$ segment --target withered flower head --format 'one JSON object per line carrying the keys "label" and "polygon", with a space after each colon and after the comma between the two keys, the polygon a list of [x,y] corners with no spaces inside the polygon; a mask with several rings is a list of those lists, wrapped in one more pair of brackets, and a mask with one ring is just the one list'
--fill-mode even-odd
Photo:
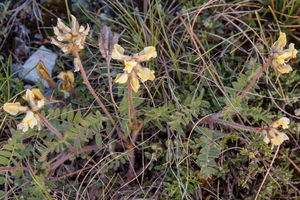
{"label": "withered flower head", "polygon": [[61,72],[58,76],[58,78],[64,81],[63,85],[63,89],[69,91],[70,91],[74,88],[73,84],[74,80],[74,75],[72,71],[69,71],[65,72]]}
{"label": "withered flower head", "polygon": [[98,44],[99,42],[99,48],[102,55],[106,60],[110,60],[112,55],[112,52],[114,48],[114,46],[118,41],[118,34],[114,33],[111,32],[111,28],[104,25],[102,29],[102,33],[100,34],[99,35]]}
{"label": "withered flower head", "polygon": [[37,72],[40,77],[45,80],[46,80],[49,85],[54,89],[58,86],[57,85],[51,77],[49,71],[45,66],[43,62],[40,60],[37,65]]}
{"label": "withered flower head", "polygon": [[71,24],[71,28],[70,28],[63,23],[60,18],[58,18],[57,27],[54,27],[54,32],[57,37],[55,38],[53,37],[51,38],[52,42],[51,43],[61,48],[64,53],[70,52],[70,51],[74,50],[78,51],[84,49],[84,44],[90,28],[88,23],[86,30],[83,26],[79,26],[79,24],[76,19],[72,14],[71,17],[72,21]]}

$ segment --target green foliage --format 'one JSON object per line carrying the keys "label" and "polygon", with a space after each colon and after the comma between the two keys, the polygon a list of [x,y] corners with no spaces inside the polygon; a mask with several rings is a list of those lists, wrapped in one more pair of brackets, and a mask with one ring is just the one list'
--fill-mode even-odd
{"label": "green foliage", "polygon": [[[17,116],[5,115],[1,119],[1,126],[8,137],[0,152],[0,167],[16,167],[17,170],[1,171],[0,186],[4,188],[18,188],[5,198],[27,199],[51,199],[56,192],[74,199],[80,194],[80,198],[100,199],[117,198],[119,194],[127,198],[159,198],[184,199],[209,198],[213,195],[217,199],[245,199],[254,197],[268,168],[271,169],[258,198],[265,199],[299,196],[297,191],[299,173],[291,163],[299,164],[298,153],[298,133],[296,115],[293,119],[294,110],[299,107],[299,86],[300,78],[295,67],[300,62],[295,60],[293,73],[279,75],[272,67],[268,67],[256,80],[246,95],[242,97],[243,92],[255,78],[267,61],[270,49],[278,37],[277,30],[279,25],[281,30],[288,33],[288,41],[296,42],[297,34],[291,27],[298,27],[299,21],[296,17],[299,2],[293,1],[274,1],[274,16],[269,7],[273,1],[259,1],[254,5],[248,2],[195,0],[191,1],[181,0],[179,5],[177,2],[151,1],[143,6],[137,2],[110,2],[114,15],[108,15],[106,20],[101,14],[107,14],[106,9],[99,9],[97,16],[80,2],[74,7],[84,14],[77,17],[84,22],[91,22],[96,25],[88,36],[88,40],[80,56],[93,88],[115,121],[113,124],[100,108],[84,82],[81,74],[77,72],[74,84],[76,94],[65,97],[59,89],[51,91],[44,89],[40,81],[37,85],[51,99],[45,107],[39,111],[56,130],[62,135],[62,139],[44,124],[44,128],[40,132],[35,128],[24,133],[20,130],[16,130],[17,124],[24,118],[24,113]],[[141,83],[140,91],[132,93],[133,105],[140,129],[134,144],[124,143],[123,133],[128,141],[132,141],[134,129],[127,88],[127,83],[119,84],[114,82],[117,73],[123,72],[124,66],[112,59],[109,63],[110,71],[106,67],[107,61],[100,58],[96,35],[106,23],[119,34],[124,29],[118,42],[127,50],[134,53],[139,52],[146,46],[154,45],[158,53],[157,58],[141,65],[155,71],[155,80]],[[285,130],[290,139],[282,144],[272,168],[270,162],[274,156],[274,150],[262,141],[263,135],[259,130],[268,127],[286,113],[292,122],[289,129]],[[2,64],[0,83],[2,105],[23,90],[22,80],[15,79],[16,72],[12,70],[13,59],[10,55]],[[56,73],[73,65],[74,55],[65,55],[57,62]],[[0,4],[0,25],[7,21],[9,1]],[[128,172],[132,163],[134,168],[134,173],[128,177]],[[149,8],[145,13],[140,8]],[[0,39],[6,36],[0,32]],[[25,166],[27,170],[17,169]],[[17,95],[15,101],[22,98]],[[7,195],[0,191],[0,196]],[[262,5],[257,10],[256,5]]]}
{"label": "green foliage", "polygon": [[197,175],[198,171],[192,172],[194,171],[188,171],[187,173],[187,169],[181,168],[180,173],[177,178],[171,179],[170,176],[174,175],[173,168],[173,170],[169,170],[167,173],[166,179],[164,183],[165,188],[163,191],[164,194],[166,194],[173,199],[180,199],[184,198],[188,199],[193,197],[197,188],[197,185],[199,185],[202,183],[198,180]]}
{"label": "green foliage", "polygon": [[6,102],[12,97],[21,91],[23,87],[20,83],[20,82],[13,79],[13,76],[17,74],[19,72],[14,72],[13,74],[12,58],[13,57],[9,56],[7,62],[5,63],[2,62],[2,60],[0,60],[1,65],[0,72],[0,93],[2,97],[0,100],[0,102],[4,104]]}

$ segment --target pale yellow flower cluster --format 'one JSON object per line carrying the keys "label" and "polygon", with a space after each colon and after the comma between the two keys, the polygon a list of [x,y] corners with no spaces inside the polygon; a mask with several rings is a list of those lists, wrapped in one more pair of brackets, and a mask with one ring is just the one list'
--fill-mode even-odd
{"label": "pale yellow flower cluster", "polygon": [[145,47],[144,50],[139,53],[135,54],[131,56],[124,55],[124,50],[120,45],[116,44],[115,43],[112,53],[112,58],[121,61],[123,61],[125,65],[125,68],[123,69],[124,73],[122,74],[118,74],[115,80],[118,83],[126,83],[128,79],[129,75],[131,78],[131,85],[134,91],[137,92],[140,86],[139,81],[137,77],[139,77],[142,83],[148,80],[154,81],[153,80],[155,79],[154,72],[154,71],[149,69],[149,68],[142,67],[139,62],[147,61],[151,59],[152,58],[156,58],[157,54],[154,46]]}
{"label": "pale yellow flower cluster", "polygon": [[279,128],[277,127],[282,126],[283,129],[287,129],[290,122],[289,118],[283,117],[281,118],[272,124],[272,126],[267,130],[263,130],[264,138],[264,142],[268,144],[271,141],[272,147],[272,149],[275,144],[276,146],[282,144],[285,140],[289,140],[289,138],[285,133],[281,132],[280,132],[275,128]]}
{"label": "pale yellow flower cluster", "polygon": [[289,64],[285,64],[292,58],[295,58],[298,52],[295,48],[293,43],[290,43],[288,49],[284,49],[286,45],[287,41],[286,40],[286,34],[281,32],[280,31],[280,36],[278,39],[271,48],[273,57],[272,64],[277,70],[279,73],[283,74],[292,71],[292,69],[290,65]]}
{"label": "pale yellow flower cluster", "polygon": [[29,104],[31,108],[31,110],[26,106],[21,106],[19,102],[13,103],[6,103],[3,105],[3,109],[7,112],[12,115],[16,115],[20,112],[26,112],[26,116],[25,117],[19,125],[18,123],[18,129],[20,129],[24,132],[25,132],[30,128],[28,127],[33,128],[35,125],[38,126],[38,129],[41,130],[41,121],[38,115],[33,113],[43,107],[45,102],[44,103],[45,98],[42,94],[39,89],[33,89],[31,90],[27,89],[26,93],[23,97]]}
{"label": "pale yellow flower cluster", "polygon": [[[51,38],[52,42],[51,43],[61,48],[64,53],[71,52],[74,50],[77,51],[84,49],[84,44],[90,28],[88,23],[86,30],[83,26],[79,26],[79,23],[78,23],[76,18],[72,15],[71,16],[72,21],[71,24],[71,28],[70,28],[63,23],[60,18],[58,18],[57,27],[54,27],[54,32],[57,37],[55,38]],[[77,58],[75,58],[74,61],[75,68],[75,72],[80,70],[79,67]],[[67,43],[62,43],[65,41]]]}

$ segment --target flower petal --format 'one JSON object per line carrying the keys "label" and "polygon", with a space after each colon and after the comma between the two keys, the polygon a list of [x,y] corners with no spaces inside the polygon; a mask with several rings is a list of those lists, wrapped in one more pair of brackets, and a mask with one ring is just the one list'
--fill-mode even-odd
{"label": "flower petal", "polygon": [[264,136],[263,142],[264,141],[267,145],[270,141],[270,139],[268,138],[267,131],[266,130],[263,130],[262,133]]}
{"label": "flower petal", "polygon": [[116,44],[115,43],[114,48],[112,52],[112,58],[114,59],[121,60],[122,62],[124,55],[125,57],[124,52],[124,47],[123,49],[120,45]]}
{"label": "flower petal", "polygon": [[127,62],[128,61],[123,62],[125,63],[125,66],[124,71],[127,71],[128,74],[131,73],[132,69],[137,65],[137,62],[133,61]]}
{"label": "flower petal", "polygon": [[133,92],[137,92],[140,86],[139,81],[136,77],[132,77],[131,83],[132,89],[135,91]]}
{"label": "flower petal", "polygon": [[34,114],[35,119],[36,117],[38,129],[40,132],[42,125],[42,123],[39,116],[36,114]]}
{"label": "flower petal", "polygon": [[33,89],[31,90],[34,95],[35,99],[36,101],[36,99],[39,100],[46,99],[43,95],[39,89]]}
{"label": "flower petal", "polygon": [[70,84],[73,84],[74,80],[75,80],[74,75],[72,71],[67,71],[67,74],[69,79],[68,80]]}
{"label": "flower petal", "polygon": [[66,81],[68,76],[67,73],[62,71],[62,73],[61,71],[57,77],[59,79]]}
{"label": "flower petal", "polygon": [[144,82],[148,80],[152,80],[152,82],[155,78],[154,73],[154,71],[149,69],[150,68],[144,68],[142,67],[138,70],[137,74],[141,79],[142,82]]}
{"label": "flower petal", "polygon": [[71,15],[71,20],[72,18],[71,25],[72,35],[76,36],[77,34],[78,36],[79,30],[79,24],[75,16]]}
{"label": "flower petal", "polygon": [[288,126],[290,122],[290,121],[287,117],[283,117],[281,118],[272,124],[272,127],[276,128],[280,126],[281,125],[283,129],[286,129],[290,126]]}
{"label": "flower petal", "polygon": [[285,140],[289,140],[288,136],[284,133],[283,132],[279,132],[279,131],[273,128],[270,128],[272,129],[268,132],[270,133],[271,131],[273,132],[275,136],[273,137],[271,137],[271,143],[274,145],[278,145],[282,144]]}
{"label": "flower petal", "polygon": [[19,102],[15,102],[17,103],[6,103],[3,105],[3,109],[7,112],[12,115],[17,115],[19,111],[20,112],[21,111],[22,112],[23,110],[23,112],[28,110],[28,107],[22,106],[21,107]]}
{"label": "flower petal", "polygon": [[32,128],[36,125],[37,125],[37,120],[34,116],[34,113],[31,111],[27,111],[26,115],[22,122],[19,125],[18,123],[18,128],[23,130],[23,132],[26,132],[30,126],[31,129]]}
{"label": "flower petal", "polygon": [[126,73],[122,73],[124,74],[118,74],[115,80],[115,82],[120,83],[126,83],[128,79],[128,74]]}
{"label": "flower petal", "polygon": [[76,57],[75,59],[74,57],[74,68],[75,66],[74,72],[80,71],[80,65],[81,61]]}
{"label": "flower petal", "polygon": [[26,92],[25,96],[23,96],[24,99],[29,102],[29,103],[31,107],[31,108],[35,107],[35,97],[33,93],[30,89],[27,89]]}
{"label": "flower petal", "polygon": [[62,22],[60,18],[56,19],[58,20],[57,23],[57,27],[63,31],[67,33],[71,33],[71,29]]}
{"label": "flower petal", "polygon": [[155,47],[151,46],[147,47],[145,47],[144,50],[137,54],[139,55],[135,56],[137,60],[137,62],[147,61],[148,60],[152,58],[156,58],[157,57],[157,53]]}
{"label": "flower petal", "polygon": [[286,34],[281,32],[280,31],[280,35],[278,39],[276,47],[280,50],[284,50],[283,49],[286,45],[287,41],[286,38]]}
{"label": "flower petal", "polygon": [[282,74],[287,73],[293,70],[291,66],[286,64],[287,65],[278,65],[276,69],[278,70],[278,72]]}

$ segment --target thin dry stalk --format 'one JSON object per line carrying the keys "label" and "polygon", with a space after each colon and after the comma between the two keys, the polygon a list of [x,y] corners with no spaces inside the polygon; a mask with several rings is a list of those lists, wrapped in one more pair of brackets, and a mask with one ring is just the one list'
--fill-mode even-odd
{"label": "thin dry stalk", "polygon": [[254,200],[257,200],[258,198],[258,196],[266,179],[274,162],[277,155],[279,151],[280,147],[280,145],[278,145],[277,149],[273,158],[270,164],[270,166],[267,171],[266,175],[265,175],[263,180],[260,186],[258,191],[257,192],[256,196]]}
{"label": "thin dry stalk", "polygon": [[104,105],[98,97],[97,95],[90,84],[88,79],[84,70],[80,59],[77,51],[75,50],[71,52],[75,57],[79,59],[80,65],[79,63],[80,70],[85,82],[88,87],[90,91],[101,107],[111,122],[116,128],[118,132],[124,141],[125,143],[129,144],[128,140],[125,137],[123,133],[120,129],[116,124],[112,117]]}
{"label": "thin dry stalk", "polygon": [[[257,74],[253,79],[247,88],[241,96],[243,98],[247,93],[250,89],[256,80],[260,75],[270,64],[274,56],[272,56],[265,65]],[[239,96],[239,93],[238,94]]]}

